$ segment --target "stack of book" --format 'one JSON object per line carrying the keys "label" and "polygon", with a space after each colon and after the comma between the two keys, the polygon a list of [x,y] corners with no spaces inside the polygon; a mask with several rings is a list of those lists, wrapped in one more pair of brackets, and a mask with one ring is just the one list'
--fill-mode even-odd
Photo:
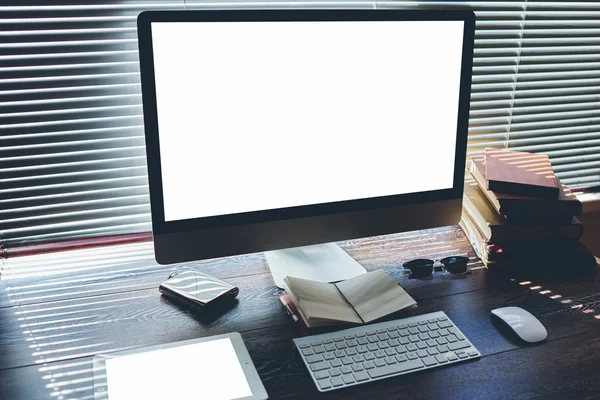
{"label": "stack of book", "polygon": [[463,212],[460,224],[479,256],[488,268],[501,266],[553,268],[590,267],[596,265],[595,259],[579,241],[583,233],[583,225],[577,218],[582,212],[581,202],[554,174],[549,158],[543,155],[506,150],[495,150],[487,149],[484,155],[470,158],[469,171],[474,179],[466,181],[463,202]]}

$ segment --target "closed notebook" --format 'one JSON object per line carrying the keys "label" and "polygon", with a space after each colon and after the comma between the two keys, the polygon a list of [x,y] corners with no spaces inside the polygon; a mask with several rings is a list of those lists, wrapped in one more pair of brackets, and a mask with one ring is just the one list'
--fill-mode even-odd
{"label": "closed notebook", "polygon": [[485,166],[484,173],[487,183],[486,188],[495,192],[556,199],[559,194],[559,186],[549,159],[546,155],[507,150],[485,149]]}
{"label": "closed notebook", "polygon": [[574,216],[564,223],[530,223],[517,220],[508,220],[498,213],[488,200],[475,181],[471,180],[465,182],[465,187],[463,199],[463,211],[468,213],[487,242],[494,243],[508,242],[520,240],[529,241],[552,240],[579,240],[583,233],[583,224]]}
{"label": "closed notebook", "polygon": [[472,157],[470,165],[470,171],[482,190],[484,194],[499,214],[505,215],[510,219],[511,217],[524,218],[535,218],[546,217],[558,219],[580,215],[582,211],[582,204],[572,192],[556,178],[559,185],[559,193],[557,199],[551,199],[511,194],[491,191],[486,189],[486,182],[484,174],[485,168],[484,157]]}
{"label": "closed notebook", "polygon": [[308,280],[289,276],[284,279],[284,288],[292,300],[307,327],[310,327],[352,323],[357,324],[367,323],[416,304],[413,298],[404,291],[399,284],[382,270],[375,270],[344,281],[333,283],[326,283]]}

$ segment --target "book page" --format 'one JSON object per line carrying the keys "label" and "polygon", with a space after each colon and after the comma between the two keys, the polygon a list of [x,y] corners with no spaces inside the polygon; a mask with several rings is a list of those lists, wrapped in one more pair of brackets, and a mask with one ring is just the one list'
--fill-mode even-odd
{"label": "book page", "polygon": [[292,293],[291,297],[297,301],[296,306],[301,311],[303,318],[310,320],[318,319],[350,322],[357,323],[363,323],[351,306],[346,301],[339,291],[333,284],[320,282],[287,276],[284,281],[290,290],[288,294]]}
{"label": "book page", "polygon": [[345,281],[336,283],[337,287],[351,304],[365,323],[370,322],[377,319],[415,304],[417,304],[412,297],[406,293],[402,287],[384,271],[380,269],[349,279]]}

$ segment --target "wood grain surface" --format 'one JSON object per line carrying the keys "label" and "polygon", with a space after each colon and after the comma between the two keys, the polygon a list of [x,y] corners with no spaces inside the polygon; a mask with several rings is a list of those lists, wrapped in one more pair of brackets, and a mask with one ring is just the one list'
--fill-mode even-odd
{"label": "wood grain surface", "polygon": [[[0,295],[0,399],[93,399],[92,357],[97,354],[236,331],[241,333],[271,399],[339,398],[356,399],[366,398],[497,399],[534,398],[600,398],[600,282],[595,271],[580,271],[569,265],[561,271],[487,271],[475,255],[459,227],[451,227],[341,242],[340,246],[369,270],[383,268],[418,301],[418,308],[402,312],[399,317],[443,310],[483,354],[480,360],[388,379],[326,394],[318,393],[291,340],[304,334],[285,313],[278,300],[280,290],[275,287],[262,253],[161,267],[154,262],[151,242],[11,258],[5,261]],[[172,272],[190,265],[240,287],[238,301],[227,309],[211,315],[203,315],[183,309],[163,298],[156,288]],[[509,305],[522,307],[533,313],[548,329],[548,338],[542,345],[526,345],[490,318],[490,309]],[[461,279],[437,271],[431,279],[411,279],[401,266],[404,261],[420,257],[437,259],[450,255],[467,255],[472,273]]]}

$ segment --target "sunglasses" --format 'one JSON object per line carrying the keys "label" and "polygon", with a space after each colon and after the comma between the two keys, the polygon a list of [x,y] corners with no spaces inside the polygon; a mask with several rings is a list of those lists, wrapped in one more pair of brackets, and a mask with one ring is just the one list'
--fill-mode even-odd
{"label": "sunglasses", "polygon": [[[426,259],[416,259],[403,263],[403,268],[410,271],[412,277],[417,278],[426,278],[432,275],[434,271],[434,267],[436,263],[434,260]],[[440,261],[442,268],[452,275],[464,275],[470,272],[467,265],[469,260],[469,257],[459,256],[452,256],[441,259]]]}

